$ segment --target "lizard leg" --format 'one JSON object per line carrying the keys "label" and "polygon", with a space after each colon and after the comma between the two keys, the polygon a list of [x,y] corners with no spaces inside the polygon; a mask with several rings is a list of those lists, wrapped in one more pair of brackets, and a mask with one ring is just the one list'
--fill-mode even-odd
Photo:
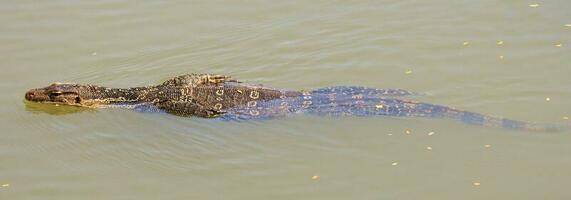
{"label": "lizard leg", "polygon": [[162,102],[154,103],[158,108],[170,114],[186,117],[197,116],[197,117],[212,118],[217,117],[225,113],[225,112],[208,108],[201,105],[195,102],[181,101],[166,101]]}
{"label": "lizard leg", "polygon": [[230,76],[214,74],[199,74],[201,75],[197,75],[199,81],[197,81],[197,84],[220,84],[226,82],[238,82],[235,80],[231,79],[231,77]]}

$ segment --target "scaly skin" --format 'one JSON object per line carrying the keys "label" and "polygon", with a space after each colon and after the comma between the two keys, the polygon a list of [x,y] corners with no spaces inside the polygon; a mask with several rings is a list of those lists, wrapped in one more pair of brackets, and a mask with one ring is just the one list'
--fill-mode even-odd
{"label": "scaly skin", "polygon": [[544,131],[560,129],[560,126],[548,126],[507,119],[498,118],[437,105],[398,99],[394,98],[414,94],[405,90],[393,89],[378,89],[353,86],[343,86],[322,88],[311,91],[299,91],[283,90],[254,85],[245,84],[232,79],[228,76],[208,74],[187,74],[172,78],[159,85],[145,87],[123,88],[112,88],[90,85],[55,83],[43,88],[31,89],[26,93],[25,98],[29,101],[96,108],[117,106],[122,107],[133,107],[137,105],[153,106],[168,113],[183,116],[194,116],[210,118],[218,117],[227,120],[263,119],[283,116],[292,113],[304,113],[335,116],[372,116],[376,115],[391,116],[446,118],[455,119],[470,124],[501,127],[513,129]]}
{"label": "scaly skin", "polygon": [[111,105],[126,105],[151,104],[169,113],[184,116],[216,117],[224,113],[226,109],[241,105],[245,105],[252,100],[261,101],[298,96],[301,92],[279,90],[265,87],[243,84],[231,79],[227,76],[207,74],[187,74],[170,79],[159,85],[145,87],[125,88],[113,88],[90,85],[83,85],[66,83],[55,83],[43,88],[32,89],[26,93],[25,98],[29,101],[98,108],[99,107],[107,107]]}

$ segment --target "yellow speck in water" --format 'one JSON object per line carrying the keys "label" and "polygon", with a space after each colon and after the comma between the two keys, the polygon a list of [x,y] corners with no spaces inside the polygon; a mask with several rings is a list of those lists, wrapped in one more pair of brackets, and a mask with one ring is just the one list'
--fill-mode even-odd
{"label": "yellow speck in water", "polygon": [[544,99],[546,100],[544,101],[548,101],[552,100],[548,97]]}
{"label": "yellow speck in water", "polygon": [[406,73],[404,74],[412,74],[412,70],[408,70],[404,72]]}
{"label": "yellow speck in water", "polygon": [[535,3],[533,4],[529,4],[529,8],[530,7],[534,8],[539,7],[539,4]]}
{"label": "yellow speck in water", "polygon": [[462,45],[466,46],[470,44],[468,41],[466,41],[462,43],[464,44]]}
{"label": "yellow speck in water", "polygon": [[486,148],[490,148],[492,146],[488,144],[487,144],[483,146]]}
{"label": "yellow speck in water", "polygon": [[432,132],[427,133],[428,136],[431,136],[435,134],[436,133],[432,131]]}
{"label": "yellow speck in water", "polygon": [[3,184],[2,187],[9,187],[11,185],[9,184]]}
{"label": "yellow speck in water", "polygon": [[377,109],[382,109],[384,106],[381,104],[379,104],[375,106]]}
{"label": "yellow speck in water", "polygon": [[569,117],[567,116],[565,116],[561,119],[568,120],[569,120]]}
{"label": "yellow speck in water", "polygon": [[398,165],[398,162],[394,162],[390,165],[394,166]]}
{"label": "yellow speck in water", "polygon": [[313,180],[318,180],[321,178],[317,175],[315,175],[310,178]]}
{"label": "yellow speck in water", "polygon": [[557,47],[562,47],[564,45],[560,43],[555,45]]}
{"label": "yellow speck in water", "polygon": [[428,150],[432,150],[432,147],[429,146],[425,148]]}
{"label": "yellow speck in water", "polygon": [[405,133],[407,134],[411,134],[411,131],[410,130],[406,130]]}
{"label": "yellow speck in water", "polygon": [[505,56],[501,55],[500,54],[499,59],[504,59],[504,57]]}
{"label": "yellow speck in water", "polygon": [[59,104],[55,104],[55,106],[59,106]]}
{"label": "yellow speck in water", "polygon": [[480,186],[482,184],[479,182],[474,182],[473,185],[476,186]]}
{"label": "yellow speck in water", "polygon": [[505,42],[502,41],[499,41],[498,40],[497,45],[501,45]]}
{"label": "yellow speck in water", "polygon": [[90,55],[95,56],[97,55],[97,52],[94,52]]}
{"label": "yellow speck in water", "polygon": [[570,27],[571,27],[571,24],[566,24],[563,26]]}

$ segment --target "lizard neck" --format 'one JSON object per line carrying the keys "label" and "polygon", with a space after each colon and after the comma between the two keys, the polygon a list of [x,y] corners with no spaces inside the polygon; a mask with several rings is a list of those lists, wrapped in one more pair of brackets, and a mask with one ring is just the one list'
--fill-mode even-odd
{"label": "lizard neck", "polygon": [[139,103],[140,99],[139,100],[140,95],[149,90],[151,87],[145,87],[123,88],[116,88],[96,86],[91,86],[89,93],[91,94],[85,94],[85,96],[89,96],[92,100],[97,102],[106,104],[125,103]]}

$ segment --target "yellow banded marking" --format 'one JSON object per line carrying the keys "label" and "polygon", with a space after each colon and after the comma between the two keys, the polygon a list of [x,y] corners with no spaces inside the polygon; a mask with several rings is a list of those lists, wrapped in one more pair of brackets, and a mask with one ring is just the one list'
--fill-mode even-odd
{"label": "yellow banded marking", "polygon": [[259,92],[254,90],[252,92],[251,90],[249,97],[253,99],[258,99],[259,97]]}
{"label": "yellow banded marking", "polygon": [[218,103],[214,105],[214,108],[218,110],[222,109],[223,105],[220,103]]}
{"label": "yellow banded marking", "polygon": [[257,105],[257,101],[249,101],[248,103],[247,101],[247,106],[250,107],[255,107]]}
{"label": "yellow banded marking", "polygon": [[250,115],[255,116],[256,116],[260,114],[259,111],[255,110],[250,110],[250,113],[249,111]]}
{"label": "yellow banded marking", "polygon": [[308,108],[312,103],[312,101],[311,101],[307,100],[309,101],[304,101],[302,107],[303,108]]}

